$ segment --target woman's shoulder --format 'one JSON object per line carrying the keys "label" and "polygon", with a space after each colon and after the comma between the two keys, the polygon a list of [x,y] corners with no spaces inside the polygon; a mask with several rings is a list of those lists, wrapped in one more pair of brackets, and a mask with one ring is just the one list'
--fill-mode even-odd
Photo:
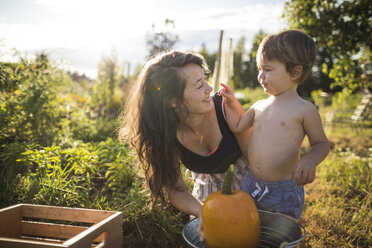
{"label": "woman's shoulder", "polygon": [[218,92],[214,92],[216,93],[212,93],[212,97],[214,100],[215,101],[223,102],[222,101],[222,96],[219,95]]}
{"label": "woman's shoulder", "polygon": [[222,101],[222,96],[219,95],[218,92],[216,92],[212,94],[212,97],[214,101],[215,109],[218,115],[219,114],[223,114],[222,102],[223,100]]}

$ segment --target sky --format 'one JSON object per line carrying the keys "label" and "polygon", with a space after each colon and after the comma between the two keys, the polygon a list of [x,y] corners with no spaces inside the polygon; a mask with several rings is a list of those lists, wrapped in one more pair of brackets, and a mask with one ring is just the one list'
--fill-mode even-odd
{"label": "sky", "polygon": [[168,0],[34,0],[0,0],[0,61],[16,61],[15,50],[22,56],[30,59],[38,53],[45,52],[60,66],[67,70],[80,72],[94,79],[97,75],[97,67],[103,56],[109,56],[114,52],[119,65],[123,66],[129,62],[132,69],[144,63],[147,55],[146,40],[146,33],[150,31],[154,23],[156,31],[161,31],[167,18],[173,20],[175,24],[174,33],[178,35],[179,39],[173,49],[184,51],[198,51],[204,42],[209,52],[217,51],[220,30],[224,30],[223,44],[225,48],[230,37],[233,41],[233,46],[243,35],[246,39],[246,49],[250,48],[253,38],[260,29],[267,33],[277,32],[287,27],[286,22],[282,17],[285,0],[190,0],[186,1]]}

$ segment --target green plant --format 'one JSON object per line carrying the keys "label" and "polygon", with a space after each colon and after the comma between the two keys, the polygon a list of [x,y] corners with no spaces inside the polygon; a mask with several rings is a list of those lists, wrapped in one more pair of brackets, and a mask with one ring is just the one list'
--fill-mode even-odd
{"label": "green plant", "polygon": [[92,187],[92,178],[98,169],[95,165],[98,161],[94,151],[92,152],[81,147],[63,150],[59,146],[45,147],[41,149],[28,150],[23,153],[24,157],[21,161],[28,163],[30,167],[35,167],[26,175],[24,180],[29,180],[38,186],[39,190],[34,196],[26,195],[27,200],[31,198],[33,203],[61,206],[74,206],[85,207],[89,199],[89,191]]}
{"label": "green plant", "polygon": [[7,145],[1,145],[0,154],[0,207],[17,202],[18,199],[14,193],[16,187],[21,184],[22,186],[21,176],[28,173],[30,169],[27,163],[15,162],[23,157],[22,153],[29,149],[34,147],[34,144],[18,143],[12,143]]}
{"label": "green plant", "polygon": [[258,88],[246,88],[241,90],[237,90],[235,91],[235,95],[236,97],[243,106],[246,110],[247,109],[253,104],[257,101],[261,99],[267,98],[268,96],[262,89],[261,87],[256,87]]}
{"label": "green plant", "polygon": [[23,59],[18,63],[1,63],[0,70],[1,74],[0,97],[0,144],[15,142],[31,142],[46,146],[58,142],[59,134],[61,129],[60,120],[64,118],[66,109],[63,100],[58,94],[62,86],[69,84],[71,82],[66,73],[52,66],[45,54],[40,54],[34,61],[27,61]]}
{"label": "green plant", "polygon": [[312,100],[317,107],[322,107],[326,105],[329,105],[332,99],[328,94],[319,89],[320,90],[316,90],[312,91],[310,95]]}
{"label": "green plant", "polygon": [[370,192],[368,192],[372,185],[372,174],[370,164],[372,161],[372,156],[370,153],[369,157],[361,157],[357,155],[349,150],[344,151],[337,151],[329,156],[329,158],[325,161],[320,169],[321,176],[321,183],[330,183],[334,189],[336,194],[342,196],[347,199],[357,199],[363,201],[365,197],[367,197]]}

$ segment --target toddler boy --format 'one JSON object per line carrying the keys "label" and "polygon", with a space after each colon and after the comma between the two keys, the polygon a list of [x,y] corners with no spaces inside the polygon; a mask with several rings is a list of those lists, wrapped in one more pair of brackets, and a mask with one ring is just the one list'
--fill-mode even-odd
{"label": "toddler boy", "polygon": [[[301,98],[297,93],[297,87],[306,77],[310,72],[314,62],[316,52],[315,45],[311,37],[298,30],[289,30],[267,36],[260,45],[257,53],[258,79],[265,92],[270,96],[266,99],[258,100],[246,113],[235,96],[232,89],[226,85],[222,84],[222,88],[219,93],[224,99],[225,114],[230,128],[234,133],[238,133],[253,126],[248,148],[248,157],[251,169],[242,181],[241,189],[253,197],[258,208],[270,211],[283,213],[300,220],[304,202],[304,192],[303,185],[314,182],[316,166],[326,157],[330,150],[328,141],[323,129],[319,113],[313,104]],[[311,147],[310,151],[300,158],[300,150],[305,135],[307,136]]]}

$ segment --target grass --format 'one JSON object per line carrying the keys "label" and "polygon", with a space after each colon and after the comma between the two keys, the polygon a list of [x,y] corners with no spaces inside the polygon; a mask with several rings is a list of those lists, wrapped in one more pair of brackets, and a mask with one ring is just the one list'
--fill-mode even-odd
{"label": "grass", "polygon": [[301,243],[300,247],[305,248],[312,247],[316,248],[325,247],[370,247],[372,243],[372,230],[371,226],[372,220],[372,197],[371,192],[372,180],[371,176],[372,160],[372,134],[371,129],[361,129],[357,131],[351,127],[343,127],[341,128],[334,127],[327,135],[331,143],[332,149],[329,155],[319,166],[317,170],[317,179],[312,183],[305,186],[305,206],[303,214],[302,222],[307,232],[305,239]]}
{"label": "grass", "polygon": [[[30,144],[15,143],[2,146],[0,150],[0,207],[21,203],[29,203],[101,209],[123,212],[124,247],[136,248],[141,247],[188,247],[181,234],[182,229],[189,219],[189,216],[179,211],[169,204],[158,205],[152,210],[149,198],[149,192],[143,186],[143,176],[136,166],[137,160],[129,146],[123,146],[111,138],[103,142],[95,144],[82,144],[73,148],[53,147],[42,147]],[[371,128],[357,128],[344,124],[337,124],[327,128],[326,132],[331,144],[331,152],[318,168],[316,180],[311,184],[305,186],[305,206],[301,222],[307,232],[305,239],[300,244],[300,248],[341,247],[371,247],[372,221],[371,207],[372,132]],[[247,107],[257,100],[265,97],[260,88],[251,90],[246,90],[241,93],[251,95],[251,99],[239,99]],[[326,113],[331,107],[319,109],[323,120]],[[303,153],[310,149],[305,139]],[[349,106],[346,100],[344,106]],[[193,185],[188,183],[189,189]],[[343,108],[340,113],[345,112]]]}

